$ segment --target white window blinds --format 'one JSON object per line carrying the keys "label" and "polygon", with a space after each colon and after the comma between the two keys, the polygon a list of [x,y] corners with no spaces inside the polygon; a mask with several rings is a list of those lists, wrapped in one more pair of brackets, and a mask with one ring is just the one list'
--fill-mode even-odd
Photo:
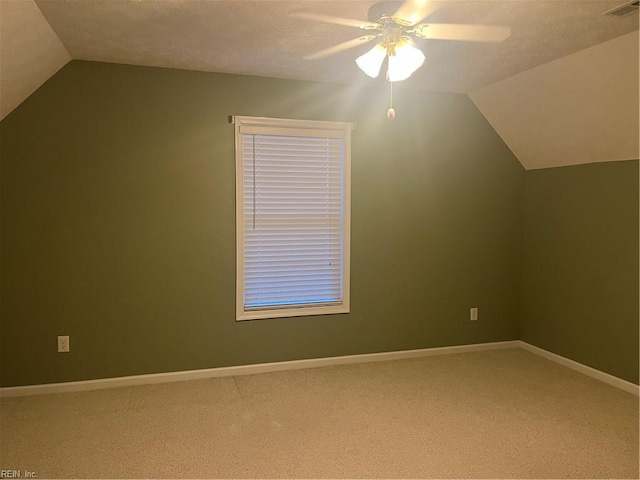
{"label": "white window blinds", "polygon": [[238,161],[237,176],[238,198],[238,319],[261,318],[343,312],[348,310],[348,241],[348,198],[346,187],[349,155],[345,155],[346,149],[350,147],[345,125],[326,122],[281,121],[280,126],[272,119],[261,125],[259,119],[236,117]]}

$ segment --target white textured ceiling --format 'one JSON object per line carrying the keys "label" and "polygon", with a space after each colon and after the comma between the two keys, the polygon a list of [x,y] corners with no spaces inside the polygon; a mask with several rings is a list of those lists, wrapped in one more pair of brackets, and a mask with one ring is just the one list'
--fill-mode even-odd
{"label": "white textured ceiling", "polygon": [[[370,47],[365,45],[320,60],[303,60],[304,56],[362,35],[358,28],[316,23],[286,15],[292,11],[303,9],[335,16],[366,20],[368,8],[376,1],[343,0],[26,0],[0,0],[2,16],[2,45],[0,63],[2,78],[0,98],[2,118],[71,58],[83,60],[324,81],[347,82],[362,75],[353,60]],[[428,21],[434,23],[462,23],[508,25],[513,32],[506,41],[496,44],[430,40],[419,41],[419,46],[427,56],[427,63],[407,81],[414,87],[428,90],[469,94],[525,166],[567,164],[565,143],[579,143],[595,134],[592,129],[576,130],[571,114],[560,116],[549,126],[538,125],[538,130],[553,129],[557,134],[528,135],[523,129],[519,137],[509,133],[510,121],[495,121],[495,109],[512,98],[519,87],[503,91],[498,82],[638,30],[638,14],[617,18],[601,14],[626,0],[508,0],[430,1],[437,8]],[[517,102],[519,110],[510,114],[529,116],[544,102],[553,102],[555,98],[542,80],[526,83],[531,91]],[[574,102],[588,101],[593,88],[580,82],[573,90]],[[540,141],[550,142],[548,148],[524,153],[528,149],[519,147],[527,137],[528,145]],[[589,76],[600,67],[595,65],[582,73]],[[612,112],[600,109],[595,115],[606,116]],[[611,160],[599,152],[596,161]],[[572,68],[583,69],[585,64],[573,64]],[[528,160],[542,154],[546,159]]]}
{"label": "white textured ceiling", "polygon": [[[338,43],[361,36],[363,32],[357,28],[317,23],[289,16],[289,12],[302,9],[366,21],[368,8],[376,1],[241,0],[205,1],[183,0],[89,0],[36,0],[38,6],[73,58],[118,63],[327,81],[347,81],[362,74],[355,66],[354,59],[372,46],[364,45],[321,60],[303,60],[304,56]],[[638,16],[618,19],[600,15],[606,10],[621,3],[621,0],[552,0],[430,1],[437,8],[429,22],[492,24],[511,26],[513,34],[505,42],[495,44],[430,40],[420,41],[428,63],[413,76],[410,82],[429,90],[466,93],[552,60],[638,29]]]}

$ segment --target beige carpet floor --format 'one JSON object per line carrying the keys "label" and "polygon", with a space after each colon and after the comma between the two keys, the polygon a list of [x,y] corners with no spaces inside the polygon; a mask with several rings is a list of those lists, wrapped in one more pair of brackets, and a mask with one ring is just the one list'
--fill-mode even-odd
{"label": "beige carpet floor", "polygon": [[0,469],[30,470],[43,478],[638,478],[638,398],[519,349],[511,349],[376,363],[341,366],[77,393],[2,399],[0,406]]}

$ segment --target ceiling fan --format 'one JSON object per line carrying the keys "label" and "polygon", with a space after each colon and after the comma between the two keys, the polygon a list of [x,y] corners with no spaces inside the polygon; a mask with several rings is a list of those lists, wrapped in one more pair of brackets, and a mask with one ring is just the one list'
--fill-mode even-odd
{"label": "ceiling fan", "polygon": [[485,42],[502,42],[511,34],[511,28],[506,26],[461,24],[421,23],[437,9],[430,0],[405,0],[404,2],[396,1],[382,1],[370,7],[367,21],[343,18],[302,10],[290,12],[290,16],[314,21],[360,28],[368,34],[319,51],[303,57],[310,60],[323,58],[375,40],[375,46],[370,50],[356,59],[357,65],[364,73],[373,78],[378,76],[385,58],[388,58],[387,80],[391,82],[405,80],[421,67],[425,59],[424,53],[416,47],[414,39],[428,39]]}

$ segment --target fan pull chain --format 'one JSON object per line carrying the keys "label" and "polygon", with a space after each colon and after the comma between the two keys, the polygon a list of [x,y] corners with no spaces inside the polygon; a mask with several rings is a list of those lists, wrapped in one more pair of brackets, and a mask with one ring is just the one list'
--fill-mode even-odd
{"label": "fan pull chain", "polygon": [[390,86],[390,107],[387,112],[387,116],[388,120],[393,120],[395,117],[395,111],[393,107],[393,82],[389,82]]}

